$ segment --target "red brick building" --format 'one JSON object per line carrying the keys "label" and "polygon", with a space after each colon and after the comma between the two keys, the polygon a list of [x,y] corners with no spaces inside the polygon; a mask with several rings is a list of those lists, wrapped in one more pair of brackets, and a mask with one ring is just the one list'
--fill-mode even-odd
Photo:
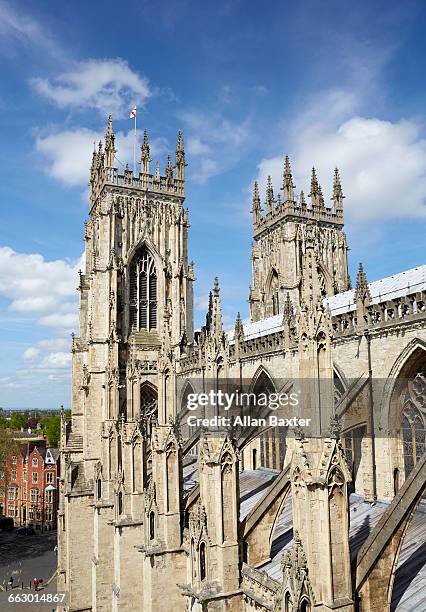
{"label": "red brick building", "polygon": [[10,457],[5,474],[0,474],[0,514],[14,518],[15,526],[20,525],[31,524],[44,530],[55,529],[58,503],[59,450],[55,448],[46,448],[46,441],[18,443],[18,451]]}

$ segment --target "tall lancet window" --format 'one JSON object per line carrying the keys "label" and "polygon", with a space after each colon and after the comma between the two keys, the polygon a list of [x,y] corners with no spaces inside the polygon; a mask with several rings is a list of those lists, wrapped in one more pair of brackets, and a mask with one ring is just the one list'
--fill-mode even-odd
{"label": "tall lancet window", "polygon": [[149,331],[157,329],[157,275],[154,261],[152,256],[147,249],[143,248],[136,255],[131,266],[130,275],[130,327],[134,330],[145,330]]}
{"label": "tall lancet window", "polygon": [[273,269],[270,276],[269,285],[267,311],[267,316],[271,316],[279,314],[279,280],[278,275],[275,269]]}

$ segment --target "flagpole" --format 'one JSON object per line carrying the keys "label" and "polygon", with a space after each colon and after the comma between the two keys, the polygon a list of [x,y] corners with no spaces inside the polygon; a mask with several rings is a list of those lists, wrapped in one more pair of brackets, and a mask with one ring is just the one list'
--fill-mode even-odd
{"label": "flagpole", "polygon": [[137,114],[135,111],[134,122],[134,174],[136,177],[136,128]]}

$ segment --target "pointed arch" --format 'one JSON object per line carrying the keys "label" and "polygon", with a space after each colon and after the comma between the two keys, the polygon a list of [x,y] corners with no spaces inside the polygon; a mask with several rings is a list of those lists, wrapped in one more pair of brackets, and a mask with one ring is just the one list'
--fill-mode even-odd
{"label": "pointed arch", "polygon": [[135,252],[129,266],[129,329],[135,331],[156,331],[158,326],[157,298],[158,292],[158,267],[150,250],[145,245],[141,245]]}
{"label": "pointed arch", "polygon": [[265,366],[261,364],[256,371],[252,379],[250,387],[250,392],[254,393],[258,392],[264,388],[267,388],[271,392],[276,392],[276,385],[274,382],[273,377]]}
{"label": "pointed arch", "polygon": [[384,407],[387,411],[388,426],[390,431],[395,433],[391,440],[392,450],[391,454],[393,462],[392,468],[394,487],[400,485],[400,475],[404,476],[402,480],[407,477],[426,450],[426,342],[415,337],[403,350],[393,364],[387,383],[386,403]]}
{"label": "pointed arch", "polygon": [[150,381],[144,381],[140,386],[140,418],[146,431],[150,437],[152,428],[158,421],[158,392],[156,387]]}
{"label": "pointed arch", "polygon": [[266,284],[265,286],[266,290],[266,316],[273,316],[279,314],[280,310],[279,298],[280,296],[280,288],[279,275],[275,267],[272,266],[268,274]]}
{"label": "pointed arch", "polygon": [[[286,450],[286,429],[279,427],[272,427],[258,433],[259,447],[260,465],[264,467],[281,470],[284,465]],[[258,398],[262,394],[266,396],[270,396],[277,393],[277,386],[269,373],[263,365],[260,365],[251,384],[251,393]],[[267,404],[263,407],[258,401],[256,408],[256,413],[260,416],[266,416],[270,411]]]}

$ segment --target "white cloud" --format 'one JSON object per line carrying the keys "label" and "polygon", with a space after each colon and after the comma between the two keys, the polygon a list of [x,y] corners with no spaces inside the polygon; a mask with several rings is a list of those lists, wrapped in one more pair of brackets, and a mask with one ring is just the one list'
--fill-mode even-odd
{"label": "white cloud", "polygon": [[131,69],[126,61],[120,58],[115,59],[89,59],[76,64],[72,70],[62,73],[53,81],[41,78],[32,79],[31,83],[37,92],[62,108],[74,108],[81,109],[90,108],[98,110],[103,116],[111,112],[117,117],[125,117],[133,104],[142,105],[151,94],[148,80]]}
{"label": "white cloud", "polygon": [[36,20],[27,15],[20,10],[19,13],[11,6],[5,2],[0,2],[0,34],[4,41],[10,42],[15,41],[56,50],[56,46],[48,35]]}
{"label": "white cloud", "polygon": [[193,156],[204,155],[208,155],[211,151],[211,147],[206,144],[202,142],[199,138],[195,137],[190,137],[187,141],[186,148],[188,153]]}
{"label": "white cloud", "polygon": [[77,312],[67,313],[68,314],[54,313],[42,317],[39,321],[40,324],[46,326],[56,328],[75,329],[78,325],[78,316]]}
{"label": "white cloud", "polygon": [[0,247],[0,295],[10,300],[9,310],[20,312],[22,316],[39,316],[38,323],[63,331],[72,331],[77,326],[77,298],[78,270],[83,267],[83,256],[76,262],[64,260],[46,261],[40,254],[30,254],[18,253],[8,247]]}
{"label": "white cloud", "polygon": [[[309,194],[310,168],[315,164],[327,202],[331,196],[332,174],[334,167],[338,166],[341,170],[343,188],[346,195],[345,208],[350,218],[360,221],[409,217],[426,217],[426,140],[422,139],[420,126],[413,121],[390,122],[378,119],[355,116],[343,122],[336,128],[316,122],[303,129],[293,143],[293,168],[298,188]],[[268,173],[272,176],[276,186],[281,185],[283,162],[281,156],[260,161],[258,178],[264,189]]]}
{"label": "white cloud", "polygon": [[70,343],[68,339],[62,338],[52,338],[48,339],[42,340],[37,343],[37,347],[47,350],[62,350],[69,349]]}
{"label": "white cloud", "polygon": [[101,134],[84,128],[80,128],[75,130],[68,130],[56,133],[43,137],[38,137],[36,141],[36,150],[44,155],[48,162],[47,171],[52,177],[70,186],[87,184],[89,179],[90,166],[93,149],[93,144],[99,141]]}
{"label": "white cloud", "polygon": [[[36,140],[36,150],[43,155],[45,159],[44,168],[49,175],[68,186],[83,186],[88,184],[93,147],[97,143],[103,138],[103,134],[84,128],[77,128],[40,136]],[[123,165],[128,163],[133,167],[134,130],[130,130],[126,133],[120,132],[116,133],[116,141],[117,157]],[[151,156],[162,156],[168,149],[168,141],[163,137],[158,137],[150,140]],[[140,154],[140,144],[143,138],[142,132],[137,130],[137,148],[136,153],[138,162]],[[117,160],[117,165],[122,172],[122,168]]]}
{"label": "white cloud", "polygon": [[24,361],[32,362],[33,361],[38,357],[40,353],[40,349],[36,347],[30,347],[24,351],[23,356]]}
{"label": "white cloud", "polygon": [[191,164],[189,170],[191,179],[198,183],[203,184],[210,178],[228,170],[235,165],[244,153],[250,141],[250,135],[251,117],[249,116],[241,122],[235,122],[219,114],[207,113],[196,111],[181,112],[179,116],[184,125],[187,136],[187,152],[192,155]]}
{"label": "white cloud", "polygon": [[57,370],[70,369],[71,365],[71,352],[55,352],[47,355],[41,362],[38,369],[49,370]]}
{"label": "white cloud", "polygon": [[71,362],[72,358],[70,350],[71,343],[70,339],[60,338],[50,338],[39,341],[33,346],[28,347],[22,354],[23,360],[28,368],[19,372],[19,377],[27,377],[43,375],[47,375],[49,380],[54,380],[66,377],[69,377],[71,369]]}
{"label": "white cloud", "polygon": [[217,174],[219,170],[218,163],[214,160],[207,158],[203,158],[200,163],[193,173],[193,180],[200,184],[205,184],[209,178]]}

